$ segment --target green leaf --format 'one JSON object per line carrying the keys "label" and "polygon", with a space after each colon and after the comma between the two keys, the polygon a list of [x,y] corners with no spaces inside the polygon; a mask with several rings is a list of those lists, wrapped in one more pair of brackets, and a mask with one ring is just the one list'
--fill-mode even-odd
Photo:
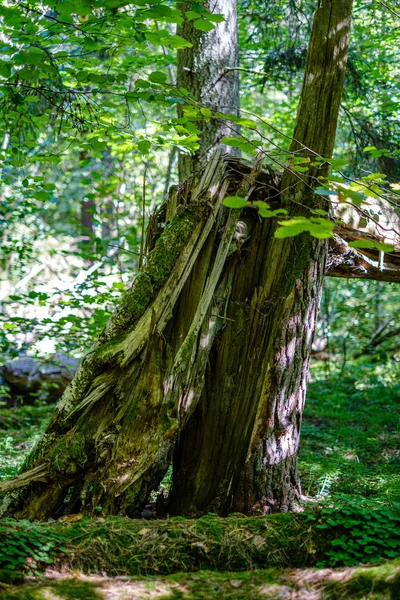
{"label": "green leaf", "polygon": [[214,23],[220,23],[225,21],[225,18],[223,14],[211,13],[205,13],[204,16],[206,19]]}
{"label": "green leaf", "polygon": [[236,209],[245,208],[243,207],[249,206],[249,202],[244,199],[244,198],[236,196],[227,196],[223,201],[223,205],[229,208]]}
{"label": "green leaf", "polygon": [[95,73],[90,73],[87,78],[91,83],[104,83],[105,81],[105,77],[102,75]]}
{"label": "green leaf", "polygon": [[107,146],[107,142],[106,141],[102,141],[95,138],[89,141],[93,149],[97,151],[103,151],[105,150]]}
{"label": "green leaf", "polygon": [[87,81],[89,76],[89,75],[88,71],[84,70],[83,70],[76,72],[75,76],[77,80],[77,81],[82,82]]}
{"label": "green leaf", "polygon": [[50,197],[50,193],[47,192],[43,190],[40,190],[36,192],[35,191],[34,196],[35,198],[40,201],[47,201]]}
{"label": "green leaf", "polygon": [[143,155],[148,154],[150,150],[152,145],[150,141],[146,140],[142,140],[138,142],[137,146],[140,151]]}
{"label": "green leaf", "polygon": [[135,81],[135,87],[139,88],[140,89],[146,89],[150,87],[150,83],[146,80],[139,78]]}
{"label": "green leaf", "polygon": [[329,160],[330,166],[331,164],[332,169],[339,169],[347,165],[348,163],[348,159],[333,158]]}
{"label": "green leaf", "polygon": [[229,146],[236,147],[243,151],[252,154],[250,153],[255,153],[256,149],[253,145],[246,140],[240,137],[226,137],[221,140],[221,144],[225,144]]}
{"label": "green leaf", "polygon": [[204,117],[209,118],[212,116],[211,110],[207,108],[202,108],[201,107],[200,112]]}
{"label": "green leaf", "polygon": [[193,19],[198,19],[202,16],[200,14],[194,11],[189,11],[185,13],[185,16],[188,21],[195,20]]}
{"label": "green leaf", "polygon": [[216,112],[214,115],[215,118],[222,118],[236,123],[239,119],[240,118],[236,115],[232,113],[226,113]]}
{"label": "green leaf", "polygon": [[257,129],[257,123],[254,121],[250,119],[246,118],[237,118],[236,121],[236,123],[248,129],[255,130]]}
{"label": "green leaf", "polygon": [[167,75],[163,72],[159,71],[156,71],[152,73],[148,76],[149,81],[157,83],[165,83],[167,79]]}
{"label": "green leaf", "polygon": [[345,196],[346,198],[350,198],[356,206],[360,206],[364,201],[365,203],[366,198],[365,194],[359,193],[343,187],[338,187],[338,192],[339,192]]}
{"label": "green leaf", "polygon": [[383,252],[391,252],[395,250],[395,247],[392,245],[380,242],[376,242],[372,240],[360,239],[361,240],[356,240],[348,244],[350,247],[362,249],[373,248],[377,249]]}
{"label": "green leaf", "polygon": [[193,22],[193,24],[194,28],[201,31],[205,32],[209,32],[213,30],[215,26],[207,20],[199,19]]}
{"label": "green leaf", "polygon": [[0,75],[5,78],[9,78],[11,74],[11,66],[8,62],[2,61],[0,61]]}
{"label": "green leaf", "polygon": [[287,210],[282,208],[271,210],[263,208],[259,210],[259,215],[264,218],[268,218],[286,215],[287,214]]}
{"label": "green leaf", "polygon": [[295,217],[279,223],[280,227],[275,233],[276,238],[281,239],[289,237],[293,237],[304,232],[309,232],[314,237],[321,239],[326,239],[332,236],[334,225],[333,221],[321,218],[312,218],[308,219],[304,217]]}
{"label": "green leaf", "polygon": [[178,35],[173,35],[163,39],[163,44],[161,45],[168,45],[172,48],[176,49],[191,48],[193,45],[188,41]]}

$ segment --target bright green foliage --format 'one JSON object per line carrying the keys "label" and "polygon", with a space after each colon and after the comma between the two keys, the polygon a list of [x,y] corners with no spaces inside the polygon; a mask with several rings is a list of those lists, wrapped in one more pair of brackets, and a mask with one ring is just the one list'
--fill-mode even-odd
{"label": "bright green foliage", "polygon": [[0,538],[2,542],[0,549],[0,570],[11,571],[21,570],[33,573],[43,568],[43,565],[51,564],[56,554],[63,550],[63,543],[66,538],[58,533],[54,532],[44,531],[39,527],[28,522],[18,522],[11,520],[2,520],[0,524]]}
{"label": "bright green foliage", "polygon": [[335,566],[374,562],[378,561],[384,558],[388,559],[400,557],[400,504],[396,511],[389,507],[377,507],[372,503],[356,497],[335,496],[328,506],[324,506],[318,516],[316,528],[320,529],[329,530],[329,535],[333,537],[331,541],[331,548],[326,553],[326,559],[316,566],[324,566],[328,564]]}
{"label": "bright green foliage", "polygon": [[325,239],[331,237],[333,231],[334,223],[326,219],[316,217],[308,219],[304,217],[297,217],[279,222],[281,226],[276,232],[275,237],[280,238],[292,237],[307,231],[314,237],[321,239]]}
{"label": "bright green foliage", "polygon": [[250,203],[244,198],[236,196],[227,196],[223,201],[224,205],[230,208],[235,209],[243,208],[250,205]]}

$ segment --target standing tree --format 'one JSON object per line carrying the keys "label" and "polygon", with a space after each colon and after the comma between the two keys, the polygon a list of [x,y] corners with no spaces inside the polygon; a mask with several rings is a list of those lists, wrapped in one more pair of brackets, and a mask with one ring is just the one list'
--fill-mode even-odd
{"label": "standing tree", "polygon": [[[282,177],[262,171],[258,160],[253,168],[234,157],[216,152],[199,176],[170,192],[169,199],[152,222],[148,259],[94,346],[84,359],[70,387],[65,392],[46,431],[16,478],[0,485],[0,491],[7,494],[2,511],[34,520],[79,510],[91,512],[100,504],[105,514],[137,514],[169,466],[175,448],[174,479],[169,510],[186,513],[212,508],[219,512],[282,509],[298,498],[297,451],[309,356],[324,269],[328,238],[334,225],[328,220],[309,219],[311,213],[328,207],[314,189],[327,172],[333,146],[346,64],[352,0],[322,0],[316,12],[291,152],[307,166],[300,173],[287,166]],[[281,229],[265,203],[292,216]],[[221,210],[225,196],[235,196],[243,210]],[[300,224],[315,234],[287,237]],[[230,68],[220,64],[221,76]],[[194,44],[194,52],[201,52],[202,46]],[[259,214],[273,218],[259,219]]]}
{"label": "standing tree", "polygon": [[[216,111],[238,115],[240,106],[239,91],[239,60],[237,10],[237,0],[207,0],[204,5],[215,13],[213,19],[218,22],[213,30],[209,23],[202,30],[195,27],[193,19],[186,19],[178,31],[181,36],[191,42],[192,46],[184,49],[178,53],[177,76],[177,87],[186,89],[202,106],[203,116],[211,115]],[[198,150],[193,155],[187,154],[181,155],[179,162],[179,177],[182,182],[201,168],[206,158],[225,136],[231,135],[232,127],[226,120],[208,118],[197,121],[201,133]],[[192,2],[187,2],[180,7],[189,15],[192,7]],[[178,104],[178,116],[184,116],[184,108]],[[226,152],[233,149],[225,146]]]}
{"label": "standing tree", "polygon": [[[305,233],[295,238],[276,239],[277,220],[269,220],[253,228],[251,243],[247,252],[236,256],[228,267],[226,280],[231,287],[224,325],[213,348],[211,368],[207,374],[202,400],[181,436],[175,458],[174,481],[171,497],[171,509],[178,513],[202,510],[252,512],[257,510],[284,509],[300,497],[297,463],[301,418],[304,405],[310,353],[319,303],[327,248],[327,243]],[[352,1],[339,2],[323,1],[316,12],[308,52],[302,92],[290,151],[295,156],[303,156],[307,161],[318,155],[328,159],[332,156],[348,51]],[[327,208],[313,192],[317,183],[327,172],[327,165],[312,166],[302,177],[288,169],[284,173],[281,186],[281,203],[291,215],[309,216],[311,210]]]}

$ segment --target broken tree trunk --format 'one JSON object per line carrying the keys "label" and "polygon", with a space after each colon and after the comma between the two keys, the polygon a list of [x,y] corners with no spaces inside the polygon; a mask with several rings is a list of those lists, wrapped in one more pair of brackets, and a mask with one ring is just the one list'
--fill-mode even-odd
{"label": "broken tree trunk", "polygon": [[[284,476],[295,472],[289,433],[298,425],[298,403],[304,400],[304,387],[296,388],[298,380],[305,386],[306,353],[311,340],[323,262],[313,255],[313,269],[306,288],[303,275],[297,276],[299,265],[294,259],[289,270],[289,254],[283,254],[272,234],[276,225],[272,219],[259,219],[256,208],[248,208],[240,213],[220,209],[223,196],[242,192],[250,184],[254,169],[244,161],[216,153],[197,185],[190,181],[171,191],[169,200],[153,221],[150,249],[146,263],[94,347],[85,358],[74,379],[60,401],[48,429],[16,478],[0,484],[0,493],[6,493],[2,512],[35,520],[83,510],[90,514],[100,504],[105,514],[139,515],[152,489],[156,488],[170,463],[177,436],[182,433],[176,456],[185,459],[182,447],[191,430],[197,450],[213,460],[213,475],[220,486],[213,488],[214,480],[201,479],[205,492],[222,513],[236,505],[219,501],[229,496],[218,496],[227,462],[233,468],[243,460],[237,479],[226,489],[245,512],[253,512],[258,505],[244,502],[262,487],[277,504],[288,486]],[[251,199],[267,201],[273,209],[280,207],[280,178],[261,170]],[[273,429],[280,446],[266,438],[251,436],[255,429],[282,417],[282,413],[291,415],[290,428]],[[259,463],[254,465],[243,451],[244,445],[239,434],[262,443]],[[298,254],[307,262],[305,251],[319,242],[304,237],[296,239]],[[253,477],[256,473],[258,487],[243,488],[243,476]],[[191,511],[192,488],[188,488],[184,510]],[[205,427],[198,415],[216,422]],[[179,463],[175,462],[176,478],[183,476]],[[265,456],[278,458],[275,464],[266,464]],[[296,277],[295,290],[290,290],[292,277]],[[279,286],[273,281],[280,271],[281,277]],[[279,463],[279,451],[288,453]],[[281,271],[277,262],[287,260]]]}
{"label": "broken tree trunk", "polygon": [[[45,433],[26,461],[21,473],[15,479],[0,485],[0,493],[7,493],[2,510],[32,520],[82,510],[90,513],[100,504],[105,514],[138,514],[150,493],[157,486],[168,467],[177,433],[185,424],[201,394],[208,357],[217,329],[217,319],[209,316],[217,311],[223,317],[224,307],[215,309],[214,301],[229,256],[236,251],[238,211],[221,211],[221,203],[225,195],[245,186],[250,168],[243,164],[243,177],[220,152],[216,152],[197,184],[188,183],[173,190],[165,212],[169,219],[174,208],[172,220],[164,226],[134,284],[110,319],[94,348],[84,359],[71,385],[67,388]],[[191,276],[194,280],[189,301],[185,300],[185,284]],[[271,186],[267,181],[264,197]]]}
{"label": "broken tree trunk", "polygon": [[[171,513],[189,514],[201,511],[254,513],[288,509],[301,497],[297,467],[297,457],[310,354],[321,291],[327,247],[326,240],[318,240],[305,234],[287,239],[275,239],[276,221],[268,220],[253,233],[250,248],[237,257],[226,273],[222,291],[229,289],[229,301],[223,327],[215,341],[201,401],[180,437],[174,460],[172,491],[169,506]],[[352,7],[352,0],[322,0],[315,14],[300,102],[290,152],[311,161],[315,155],[331,158],[333,150],[347,58]],[[303,177],[287,169],[282,179],[281,202],[291,215],[310,216],[310,209],[324,208],[313,191],[327,171],[325,166],[319,169],[311,167]]]}
{"label": "broken tree trunk", "polygon": [[[79,509],[90,511],[101,504],[106,513],[136,513],[168,467],[173,441],[186,408],[178,404],[185,391],[186,379],[197,365],[193,354],[203,315],[225,262],[234,228],[230,217],[223,223],[218,221],[220,206],[229,185],[229,178],[224,178],[227,164],[217,152],[194,189],[184,188],[174,215],[149,255],[145,266],[111,318],[93,350],[84,359],[71,385],[67,388],[45,433],[26,461],[20,476],[1,485],[0,492],[11,492],[6,499],[3,509],[31,518],[43,518]],[[163,334],[182,290],[201,252],[214,243],[217,235],[216,223],[225,228],[216,242],[218,248],[211,273],[212,279],[193,301],[198,308],[190,321],[186,336],[173,353]],[[182,330],[180,323],[187,321],[184,313],[176,314],[176,330]],[[179,385],[175,379],[179,372]],[[170,389],[173,380],[175,389]]]}

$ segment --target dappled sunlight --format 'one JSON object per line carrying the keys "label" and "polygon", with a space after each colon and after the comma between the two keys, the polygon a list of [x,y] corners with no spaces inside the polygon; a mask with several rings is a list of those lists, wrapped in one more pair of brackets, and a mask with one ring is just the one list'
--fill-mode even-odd
{"label": "dappled sunlight", "polygon": [[356,598],[387,600],[396,598],[396,588],[400,574],[400,564],[397,560],[374,566],[336,568],[304,569],[251,571],[247,573],[233,572],[221,573],[209,571],[188,572],[164,577],[158,576],[137,578],[123,576],[111,577],[96,575],[88,575],[78,572],[67,574],[49,570],[44,578],[40,580],[33,579],[21,586],[3,585],[0,589],[0,597],[9,600],[180,600],[199,598],[210,600],[220,600],[224,598],[235,600],[349,600]]}

